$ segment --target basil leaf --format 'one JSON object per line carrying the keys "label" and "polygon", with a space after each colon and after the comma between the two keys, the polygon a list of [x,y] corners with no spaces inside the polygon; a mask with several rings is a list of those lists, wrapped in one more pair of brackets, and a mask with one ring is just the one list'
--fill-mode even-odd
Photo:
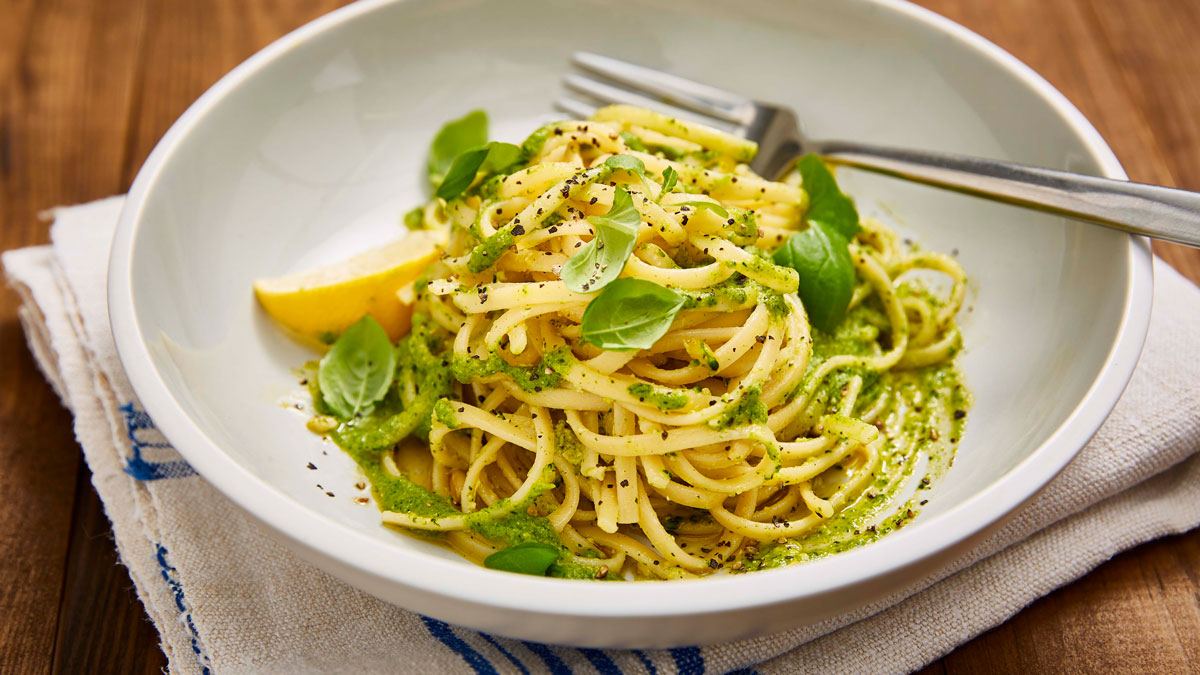
{"label": "basil leaf", "polygon": [[338,338],[319,364],[318,377],[322,397],[326,405],[340,418],[349,419],[368,411],[385,396],[392,383],[396,364],[396,354],[386,332],[375,319],[367,315],[350,327]]}
{"label": "basil leaf", "polygon": [[631,155],[618,154],[608,157],[605,162],[606,165],[614,169],[619,169],[629,171],[645,179],[645,165],[641,160]]}
{"label": "basil leaf", "polygon": [[710,210],[722,218],[729,218],[729,211],[717,203],[704,201],[690,201],[675,204],[675,206],[690,206],[698,210],[702,209],[706,209]]}
{"label": "basil leaf", "polygon": [[493,142],[467,150],[454,159],[442,182],[438,187],[435,193],[437,197],[448,200],[458,196],[472,184],[481,168],[490,174],[506,169],[521,160],[522,154],[519,147],[508,143]]}
{"label": "basil leaf", "polygon": [[624,188],[616,187],[613,202],[608,214],[601,216],[590,216],[588,220],[595,230],[595,236],[563,265],[561,276],[568,288],[575,292],[587,293],[600,290],[618,277],[634,247],[641,218],[634,206],[631,195]]}
{"label": "basil leaf", "polygon": [[428,172],[432,184],[436,186],[441,184],[455,159],[469,149],[486,144],[488,137],[488,116],[483,110],[474,110],[461,118],[448,123],[441,128],[432,142],[428,159]]}
{"label": "basil leaf", "polygon": [[581,339],[605,350],[624,351],[649,348],[668,331],[675,317],[684,306],[686,296],[652,282],[631,278],[620,278],[607,285],[601,293],[587,305],[581,323]]}
{"label": "basil leaf", "polygon": [[673,167],[667,166],[662,173],[663,179],[662,187],[657,201],[661,203],[661,200],[663,196],[671,192],[676,185],[678,180],[678,174]]}
{"label": "basil leaf", "polygon": [[483,167],[488,174],[497,173],[503,173],[514,165],[524,160],[524,151],[520,146],[501,142],[492,142],[488,144],[489,153]]}
{"label": "basil leaf", "polygon": [[617,169],[628,171],[638,176],[647,192],[649,192],[648,180],[644,163],[639,159],[630,155],[619,154],[608,157],[605,162],[605,165],[615,170]]}
{"label": "basil leaf", "polygon": [[810,154],[800,158],[797,168],[802,178],[802,185],[808,194],[810,202],[805,218],[809,228],[791,237],[773,256],[775,263],[796,269],[799,276],[798,294],[805,307],[812,325],[826,332],[832,332],[844,316],[853,294],[855,275],[848,248],[849,242],[860,230],[857,211],[849,197],[842,193],[832,175],[818,155]]}
{"label": "basil leaf", "polygon": [[647,152],[648,150],[647,146],[635,135],[627,131],[623,131],[619,133],[622,139],[630,149],[641,152]]}
{"label": "basil leaf", "polygon": [[626,131],[621,131],[620,136],[631,150],[650,153],[657,153],[669,160],[678,160],[686,154],[674,148],[668,146],[648,145],[638,137],[630,132]]}
{"label": "basil leaf", "polygon": [[822,222],[811,222],[808,229],[792,236],[784,245],[773,253],[774,263],[795,269],[799,276],[798,294],[808,314],[811,324],[826,332],[832,332],[845,315],[854,290],[855,274],[848,248],[848,240],[837,229]]}
{"label": "basil leaf", "polygon": [[847,240],[851,239],[860,231],[858,214],[851,199],[841,192],[833,176],[820,157],[815,154],[808,154],[799,160],[797,167],[802,179],[802,186],[809,196],[810,204],[804,219],[811,223],[821,223],[837,231]]}
{"label": "basil leaf", "polygon": [[538,576],[544,576],[552,565],[558,560],[559,550],[554,546],[539,542],[524,542],[496,552],[486,557],[483,564],[488,568],[505,571]]}
{"label": "basil leaf", "polygon": [[[431,424],[431,412],[440,398],[451,394],[453,376],[449,369],[441,365],[449,356],[447,349],[433,333],[432,321],[419,313],[414,315],[411,332],[396,345],[396,365],[393,379],[396,383],[371,410],[346,421],[331,433],[338,446],[359,455],[366,451],[379,451],[393,446],[411,434],[427,442]],[[400,390],[417,392],[415,398],[401,403]]]}
{"label": "basil leaf", "polygon": [[475,179],[476,175],[486,159],[488,154],[488,146],[483,146],[472,148],[460,154],[455,158],[435,192],[437,197],[447,200],[454,198],[467,189]]}

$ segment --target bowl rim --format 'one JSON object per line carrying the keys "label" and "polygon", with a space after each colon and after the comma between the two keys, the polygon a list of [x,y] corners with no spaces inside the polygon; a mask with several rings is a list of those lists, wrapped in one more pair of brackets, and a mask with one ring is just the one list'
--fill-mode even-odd
{"label": "bowl rim", "polygon": [[[835,592],[927,560],[995,525],[1043,488],[1069,463],[1097,431],[1123,393],[1139,357],[1149,325],[1154,279],[1149,240],[1129,235],[1126,245],[1127,271],[1122,319],[1104,362],[1088,390],[1066,419],[1027,457],[974,496],[920,524],[866,546],[809,563],[745,575],[654,584],[592,584],[503,573],[394,546],[306,507],[251,473],[220,448],[183,409],[156,368],[137,319],[132,273],[136,244],[146,201],[167,162],[197,123],[227,95],[278,58],[312,38],[388,6],[402,4],[405,0],[362,0],[319,17],[271,43],[225,75],[194,102],[165,133],[139,171],[128,194],[113,238],[108,273],[109,318],[120,360],[137,397],[161,431],[198,473],[245,511],[301,548],[306,557],[367,591],[390,586],[499,609],[577,617],[662,617],[752,609]],[[1095,128],[1067,98],[1024,63],[980,35],[930,10],[898,0],[856,0],[863,4],[944,34],[965,49],[974,50],[1024,84],[1064,120],[1108,178],[1127,178],[1119,162]],[[562,603],[566,583],[578,602]],[[702,583],[704,592],[693,592]]]}

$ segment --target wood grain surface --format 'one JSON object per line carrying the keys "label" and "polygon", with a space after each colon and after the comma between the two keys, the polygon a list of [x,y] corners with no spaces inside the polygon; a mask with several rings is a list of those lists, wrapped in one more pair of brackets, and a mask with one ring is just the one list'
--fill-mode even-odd
{"label": "wood grain surface", "polygon": [[[0,0],[0,250],[47,242],[47,227],[38,212],[55,205],[82,202],[124,191],[158,139],[182,111],[222,74],[283,33],[342,4],[335,0]],[[71,431],[71,421],[29,356],[16,316],[17,297],[0,289],[0,673],[89,672],[154,673],[166,667],[156,637],[116,556],[108,524]],[[1100,130],[1133,179],[1200,190],[1200,2],[1188,0],[920,0],[926,6],[977,31],[1025,61],[1067,95]],[[925,673],[1060,672],[1200,672],[1200,531],[1153,542],[1120,555],[927,667]],[[1192,279],[1200,283],[1200,251],[1156,243],[1155,251]]]}

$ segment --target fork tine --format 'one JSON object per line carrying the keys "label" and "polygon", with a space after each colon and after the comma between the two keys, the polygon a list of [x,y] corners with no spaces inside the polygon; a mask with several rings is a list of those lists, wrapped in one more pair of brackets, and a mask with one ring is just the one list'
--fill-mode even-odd
{"label": "fork tine", "polygon": [[692,112],[686,109],[670,105],[634,92],[574,74],[569,74],[564,77],[563,83],[567,88],[607,104],[624,104],[653,110],[710,126],[720,126],[719,121]]}
{"label": "fork tine", "polygon": [[670,104],[739,125],[750,124],[754,114],[754,102],[742,96],[676,76],[608,57],[586,52],[576,52],[572,58],[574,63],[580,67],[640,91],[648,93]]}
{"label": "fork tine", "polygon": [[568,88],[608,104],[626,104],[649,109],[661,108],[663,104],[658,100],[649,98],[634,92],[574,74],[567,74],[563,80],[564,85]]}
{"label": "fork tine", "polygon": [[565,98],[560,98],[555,101],[555,107],[562,111],[571,115],[576,119],[582,120],[590,118],[597,108],[595,107],[573,99]]}

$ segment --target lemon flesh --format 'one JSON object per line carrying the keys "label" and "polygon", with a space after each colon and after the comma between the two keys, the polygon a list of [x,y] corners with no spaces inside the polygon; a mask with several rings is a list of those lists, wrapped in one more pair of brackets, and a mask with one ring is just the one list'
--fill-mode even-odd
{"label": "lemon flesh", "polygon": [[254,282],[256,298],[267,313],[294,334],[306,341],[328,344],[367,313],[379,322],[393,341],[407,333],[411,324],[412,306],[402,302],[396,294],[399,289],[417,279],[423,270],[441,254],[440,237],[434,232],[414,232],[400,240],[365,252],[338,263],[304,272]]}

